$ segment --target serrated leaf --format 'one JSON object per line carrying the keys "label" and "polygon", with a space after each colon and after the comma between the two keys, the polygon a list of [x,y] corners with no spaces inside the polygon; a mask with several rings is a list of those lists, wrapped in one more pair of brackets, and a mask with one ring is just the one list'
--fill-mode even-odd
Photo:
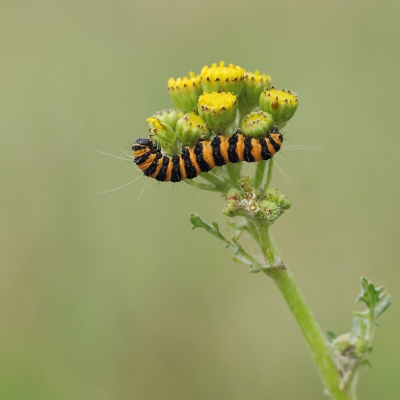
{"label": "serrated leaf", "polygon": [[380,304],[378,304],[375,308],[375,318],[378,318],[391,304],[391,297],[390,295],[386,295],[386,297],[382,300]]}
{"label": "serrated leaf", "polygon": [[[356,301],[360,301],[365,303],[369,309],[370,314],[374,320],[374,323],[377,323],[376,320],[391,304],[391,297],[384,292],[383,291],[384,287],[375,287],[367,278],[363,277],[361,280],[362,287],[361,292]],[[354,313],[357,316],[366,318],[368,313],[367,311]]]}
{"label": "serrated leaf", "polygon": [[213,226],[210,225],[204,222],[199,215],[192,213],[191,213],[189,217],[192,224],[191,230],[195,229],[196,228],[202,228],[204,229],[215,237],[227,247],[234,245],[229,241],[220,233],[219,228],[217,223],[213,222],[212,221]]}
{"label": "serrated leaf", "polygon": [[234,251],[235,256],[233,257],[234,261],[247,265],[252,269],[260,269],[262,266],[262,264],[256,260],[250,255],[244,251],[244,250],[238,242],[236,236],[232,237],[232,242],[228,240],[220,233],[218,224],[212,221],[212,226],[203,221],[199,215],[191,213],[189,217],[192,224],[191,230],[198,228],[202,228],[215,237],[222,243],[227,247],[229,247]]}
{"label": "serrated leaf", "polygon": [[376,288],[367,278],[363,277],[361,280],[361,286],[362,284],[361,292],[356,301],[357,302],[364,302],[370,310],[374,309],[383,296],[382,293],[383,287]]}

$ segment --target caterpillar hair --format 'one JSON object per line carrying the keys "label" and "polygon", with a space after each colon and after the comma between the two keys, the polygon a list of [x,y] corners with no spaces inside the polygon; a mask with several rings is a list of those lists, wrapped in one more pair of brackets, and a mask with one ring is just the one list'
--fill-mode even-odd
{"label": "caterpillar hair", "polygon": [[211,141],[199,141],[194,148],[183,146],[181,154],[172,156],[162,155],[160,147],[148,138],[140,138],[136,140],[132,146],[133,155],[135,164],[143,171],[144,175],[159,181],[168,182],[179,182],[186,179],[193,179],[203,172],[207,172],[217,166],[222,166],[228,163],[236,163],[244,161],[250,163],[269,159],[273,157],[275,153],[279,151],[282,145],[283,137],[276,126],[273,130],[266,138],[258,139],[243,136],[239,131],[229,137],[218,135],[214,137]]}

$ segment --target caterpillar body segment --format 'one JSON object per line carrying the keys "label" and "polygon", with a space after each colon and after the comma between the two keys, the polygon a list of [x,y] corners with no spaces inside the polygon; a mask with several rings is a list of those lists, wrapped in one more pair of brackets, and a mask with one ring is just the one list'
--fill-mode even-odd
{"label": "caterpillar body segment", "polygon": [[243,136],[239,131],[231,136],[227,137],[220,135],[215,136],[211,141],[199,141],[194,148],[183,146],[181,154],[172,156],[162,155],[160,147],[149,139],[143,138],[136,140],[132,147],[135,164],[143,171],[144,175],[160,181],[169,182],[179,182],[186,179],[193,179],[203,172],[207,172],[217,166],[222,166],[228,163],[235,163],[244,161],[249,163],[270,159],[274,154],[280,150],[283,140],[283,135],[275,128],[266,138],[258,139]]}

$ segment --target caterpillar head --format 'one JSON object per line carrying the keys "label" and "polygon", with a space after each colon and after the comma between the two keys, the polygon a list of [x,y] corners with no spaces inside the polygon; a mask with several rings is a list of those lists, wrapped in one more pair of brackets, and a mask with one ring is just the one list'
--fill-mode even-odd
{"label": "caterpillar head", "polygon": [[145,147],[153,147],[153,145],[152,141],[148,138],[140,138],[135,141],[134,145],[139,145]]}

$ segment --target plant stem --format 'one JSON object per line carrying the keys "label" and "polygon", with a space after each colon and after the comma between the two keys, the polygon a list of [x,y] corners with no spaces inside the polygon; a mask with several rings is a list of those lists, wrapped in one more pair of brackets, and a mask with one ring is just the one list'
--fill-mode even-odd
{"label": "plant stem", "polygon": [[342,392],[340,384],[341,382],[339,372],[332,358],[326,341],[310,309],[295,282],[292,275],[285,267],[270,233],[270,225],[260,225],[260,242],[263,252],[266,258],[266,251],[270,250],[274,255],[273,259],[279,263],[264,269],[265,273],[272,278],[278,287],[295,319],[308,346],[318,371],[332,400],[356,400],[355,394]]}
{"label": "plant stem", "polygon": [[254,186],[255,188],[259,188],[261,185],[264,175],[265,169],[267,162],[268,161],[263,160],[259,162],[258,162],[256,166],[256,170],[254,182]]}
{"label": "plant stem", "polygon": [[269,188],[271,182],[273,169],[274,164],[273,159],[270,159],[268,163],[268,170],[266,183],[264,188],[267,189]]}

